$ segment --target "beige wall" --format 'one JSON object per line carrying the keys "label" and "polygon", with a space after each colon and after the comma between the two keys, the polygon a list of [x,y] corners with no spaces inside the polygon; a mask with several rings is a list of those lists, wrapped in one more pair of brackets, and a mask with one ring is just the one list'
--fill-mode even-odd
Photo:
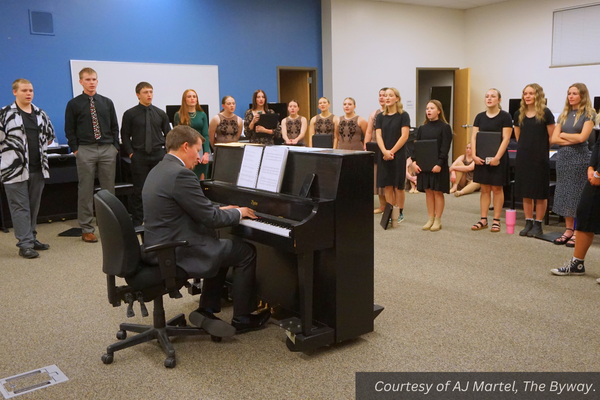
{"label": "beige wall", "polygon": [[[377,105],[377,90],[383,86],[395,86],[400,90],[404,105],[416,99],[416,68],[460,68],[471,67],[472,75],[471,100],[471,118],[484,109],[483,98],[486,90],[492,86],[501,89],[506,110],[509,98],[517,98],[526,84],[536,82],[544,87],[552,112],[561,111],[569,84],[579,81],[586,83],[592,95],[600,96],[600,66],[551,68],[552,10],[587,4],[584,0],[515,0],[472,9],[466,11],[392,3],[354,0],[323,0],[323,67],[325,95],[331,98],[333,113],[340,114],[342,99],[350,95],[357,100],[357,113],[366,117]],[[415,106],[407,109],[414,126]],[[596,38],[586,38],[582,40],[599,40]]]}
{"label": "beige wall", "polygon": [[[491,87],[496,87],[501,90],[506,110],[509,98],[519,98],[525,85],[534,82],[538,83],[544,88],[550,109],[555,113],[563,111],[568,86],[575,82],[582,82],[586,84],[592,96],[600,96],[600,65],[575,67],[550,68],[552,39],[552,16],[554,10],[586,4],[590,2],[579,0],[516,0],[473,9],[466,11],[466,64],[472,68],[471,116],[485,109],[483,101],[486,90]],[[599,38],[581,38],[585,40],[599,40]]]}
{"label": "beige wall", "polygon": [[[367,118],[370,112],[378,107],[378,90],[384,86],[393,86],[398,88],[401,94],[403,103],[411,118],[411,124],[415,122],[416,78],[416,67],[461,67],[464,63],[464,11],[369,1],[341,0],[327,0],[331,5],[330,17],[322,16],[331,20],[323,22],[323,27],[330,24],[331,28],[331,43],[323,43],[323,49],[331,48],[331,66],[325,65],[327,57],[323,56],[324,90],[329,86],[324,82],[331,81],[331,93],[324,92],[330,96],[333,105],[332,110],[336,115],[342,113],[342,102],[344,98],[350,96],[355,98],[357,105],[357,113]],[[407,107],[409,100],[413,105],[412,109]],[[323,34],[323,41],[327,40],[327,35]],[[329,77],[327,71],[332,71]]]}

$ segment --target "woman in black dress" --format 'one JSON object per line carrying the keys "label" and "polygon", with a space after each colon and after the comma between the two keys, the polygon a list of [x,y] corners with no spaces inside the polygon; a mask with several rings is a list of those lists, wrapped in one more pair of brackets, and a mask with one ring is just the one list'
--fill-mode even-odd
{"label": "woman in black dress", "polygon": [[386,102],[385,111],[378,115],[376,121],[376,132],[377,142],[382,154],[378,160],[378,167],[377,186],[385,189],[386,201],[394,207],[393,215],[398,215],[397,219],[392,217],[393,226],[403,221],[403,209],[405,197],[404,190],[406,170],[406,157],[404,145],[408,139],[410,128],[410,117],[403,109],[399,92],[396,88],[388,88],[386,92]]}
{"label": "woman in black dress", "polygon": [[[365,134],[365,139],[364,150],[367,150],[367,146],[366,143],[371,142],[376,142],[375,128],[376,120],[377,115],[381,113],[385,110],[385,92],[389,88],[385,87],[379,90],[378,96],[378,100],[381,107],[372,112],[369,117],[367,130]],[[385,207],[385,193],[383,188],[377,187],[377,166],[375,163],[374,170],[374,194],[378,196],[379,200],[379,207],[374,209],[374,214],[379,214],[383,212]]]}
{"label": "woman in black dress", "polygon": [[249,139],[250,143],[255,143],[273,145],[275,139],[281,136],[281,128],[279,123],[275,129],[268,129],[257,124],[261,113],[274,113],[274,110],[269,109],[265,92],[260,89],[254,92],[252,100],[252,108],[246,111],[244,118],[244,135]]}
{"label": "woman in black dress", "polygon": [[[474,122],[471,141],[472,145],[473,158],[475,162],[474,182],[481,184],[480,204],[481,214],[480,220],[470,228],[474,231],[488,228],[487,215],[493,194],[494,218],[490,232],[500,232],[500,219],[504,201],[503,186],[508,185],[508,171],[509,161],[506,151],[512,132],[512,119],[508,112],[502,110],[500,105],[501,95],[497,89],[489,89],[485,96],[486,111],[477,115]],[[502,133],[501,144],[495,156],[488,161],[477,156],[476,149],[477,133],[481,131]]]}
{"label": "woman in black dress", "polygon": [[566,229],[562,236],[553,242],[559,245],[565,244],[569,247],[574,247],[575,243],[574,224],[577,209],[584,186],[585,187],[589,162],[589,152],[587,140],[593,128],[596,115],[592,105],[587,87],[582,83],[575,83],[569,87],[564,110],[558,118],[552,138],[552,143],[560,145],[557,155],[556,169],[557,179],[553,208],[553,212],[564,217]]}
{"label": "woman in black dress", "polygon": [[[543,233],[542,226],[542,220],[546,212],[550,178],[549,169],[549,145],[555,126],[555,120],[553,114],[545,105],[545,96],[543,88],[534,82],[523,89],[520,108],[515,112],[513,120],[515,124],[514,128],[515,136],[518,142],[515,173],[515,181],[516,191],[523,199],[523,206],[526,223],[525,227],[518,235],[531,237]],[[533,218],[534,200],[536,219]]]}
{"label": "woman in black dress", "polygon": [[[585,272],[584,259],[589,248],[593,241],[595,234],[600,233],[600,140],[595,143],[587,172],[587,180],[578,206],[576,215],[577,219],[577,229],[575,232],[577,238],[572,259],[565,264],[562,268],[550,270],[553,274],[562,276],[567,275],[583,275]],[[600,277],[596,280],[600,284]],[[599,117],[596,122],[600,122]]]}
{"label": "woman in black dress", "polygon": [[422,228],[423,230],[438,231],[442,228],[441,219],[445,204],[444,193],[449,193],[449,176],[448,155],[452,139],[452,130],[445,118],[441,102],[437,100],[430,100],[426,107],[426,118],[423,125],[419,128],[416,137],[417,141],[422,140],[437,140],[437,146],[438,152],[437,157],[438,161],[431,171],[423,171],[418,164],[419,160],[413,158],[413,168],[417,174],[417,188],[420,192],[425,191],[426,195],[426,201],[429,218],[427,222]]}

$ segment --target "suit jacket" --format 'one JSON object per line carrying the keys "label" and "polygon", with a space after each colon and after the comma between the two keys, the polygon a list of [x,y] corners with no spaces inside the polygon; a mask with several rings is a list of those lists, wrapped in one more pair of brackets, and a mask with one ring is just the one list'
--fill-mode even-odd
{"label": "suit jacket", "polygon": [[186,240],[190,244],[176,249],[177,265],[183,269],[192,277],[203,278],[215,276],[221,266],[224,254],[230,250],[231,245],[229,241],[218,239],[215,229],[239,224],[240,214],[237,209],[222,210],[212,205],[203,193],[199,180],[193,172],[185,167],[177,157],[167,154],[159,164],[151,170],[145,182],[142,193],[144,213],[144,225],[145,229],[144,246],[150,246],[176,240]]}

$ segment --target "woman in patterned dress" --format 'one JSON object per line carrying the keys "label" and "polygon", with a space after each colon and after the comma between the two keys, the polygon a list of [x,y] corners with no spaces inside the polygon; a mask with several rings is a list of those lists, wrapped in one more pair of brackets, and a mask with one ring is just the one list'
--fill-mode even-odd
{"label": "woman in patterned dress", "polygon": [[281,127],[278,122],[276,129],[268,129],[257,124],[261,113],[274,113],[274,111],[268,108],[267,97],[264,91],[260,89],[254,92],[252,100],[252,108],[246,111],[244,118],[244,133],[251,143],[268,144],[273,145],[275,139],[281,136]]}
{"label": "woman in patterned dress", "polygon": [[288,108],[289,116],[282,121],[281,130],[283,140],[286,145],[304,145],[304,138],[308,127],[307,119],[303,116],[298,115],[299,107],[297,100],[291,100],[288,104]]}
{"label": "woman in patterned dress", "polygon": [[558,118],[552,138],[552,143],[560,145],[557,155],[556,168],[557,180],[553,208],[553,212],[564,217],[566,229],[562,236],[555,240],[555,244],[565,244],[569,247],[575,247],[574,220],[580,198],[588,177],[587,172],[590,159],[587,140],[593,128],[596,114],[591,103],[588,90],[584,83],[575,83],[569,87],[564,109]]}
{"label": "woman in patterned dress", "polygon": [[[379,109],[373,111],[370,115],[368,121],[368,126],[367,130],[365,134],[365,151],[366,149],[366,142],[376,142],[375,127],[376,119],[377,115],[385,110],[385,92],[389,88],[385,87],[381,89],[380,88],[378,100],[380,105]],[[383,212],[386,204],[385,197],[385,193],[384,188],[377,187],[377,163],[374,166],[374,194],[378,196],[380,206],[374,209],[374,214],[379,214]],[[414,185],[416,185],[416,179],[415,177]]]}
{"label": "woman in patterned dress", "polygon": [[356,104],[354,99],[348,96],[343,103],[343,108],[345,115],[339,118],[338,127],[334,141],[333,149],[354,150],[364,150],[364,134],[367,130],[368,124],[366,120],[355,113]]}
{"label": "woman in patterned dress", "polygon": [[195,90],[191,89],[184,90],[182,97],[182,104],[179,110],[174,117],[174,126],[180,125],[188,125],[200,133],[205,139],[202,146],[203,152],[200,163],[195,166],[193,170],[200,180],[204,179],[208,171],[208,167],[210,151],[210,147],[208,137],[208,119],[198,101],[198,96]]}
{"label": "woman in patterned dress", "polygon": [[324,97],[321,97],[318,102],[318,107],[320,111],[320,114],[315,116],[310,120],[308,140],[308,146],[312,148],[312,138],[315,134],[324,135],[331,135],[332,141],[333,144],[333,136],[335,131],[337,130],[338,118],[329,111],[330,103],[328,99]]}
{"label": "woman in patterned dress", "polygon": [[239,139],[243,129],[243,120],[238,116],[234,114],[236,107],[235,99],[231,96],[226,96],[222,98],[222,108],[221,112],[212,118],[209,125],[209,138],[210,144],[214,147],[215,143],[224,143],[237,142]]}

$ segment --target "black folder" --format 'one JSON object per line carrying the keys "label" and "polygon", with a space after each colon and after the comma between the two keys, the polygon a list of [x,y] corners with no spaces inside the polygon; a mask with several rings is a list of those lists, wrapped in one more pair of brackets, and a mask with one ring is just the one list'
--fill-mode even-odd
{"label": "black folder", "polygon": [[317,148],[333,148],[333,135],[329,134],[316,134],[311,137],[312,143],[312,147]]}
{"label": "black folder", "polygon": [[501,144],[502,140],[502,133],[496,132],[478,131],[476,138],[476,156],[484,160],[484,162],[486,158],[491,158],[495,157]]}
{"label": "black folder", "polygon": [[255,124],[262,126],[267,129],[276,129],[279,122],[279,114],[275,113],[261,113],[258,122]]}
{"label": "black folder", "polygon": [[436,138],[431,140],[418,140],[414,142],[414,160],[416,160],[417,164],[421,169],[422,172],[430,172],[437,165],[439,156],[438,151],[438,142]]}
{"label": "black folder", "polygon": [[381,227],[385,230],[387,230],[390,218],[391,218],[392,211],[393,207],[390,203],[386,203],[385,209],[384,209],[380,223]]}

